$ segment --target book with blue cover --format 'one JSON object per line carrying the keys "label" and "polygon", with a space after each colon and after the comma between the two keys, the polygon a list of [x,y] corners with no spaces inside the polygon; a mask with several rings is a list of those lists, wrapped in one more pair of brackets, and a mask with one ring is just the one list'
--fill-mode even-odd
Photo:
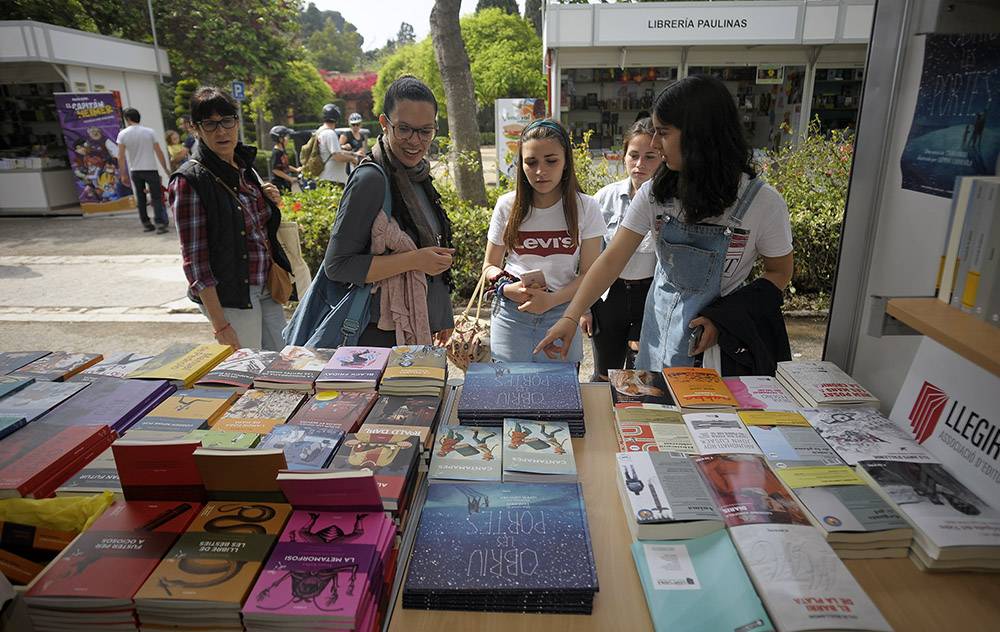
{"label": "book with blue cover", "polygon": [[23,416],[30,423],[37,419],[90,385],[86,382],[49,382],[41,381],[32,384],[0,400],[0,415]]}
{"label": "book with blue cover", "polygon": [[48,351],[28,351],[26,352],[0,352],[0,375],[6,375],[43,357],[52,353]]}
{"label": "book with blue cover", "polygon": [[335,427],[326,428],[295,425],[279,425],[261,439],[256,449],[282,449],[286,458],[287,470],[312,470],[325,468],[331,461],[336,450],[344,436],[344,432]]}
{"label": "book with blue cover", "polygon": [[93,380],[81,380],[75,378],[68,383],[90,383],[87,388],[38,420],[38,422],[55,426],[108,425],[120,435],[155,407],[175,390],[173,385],[164,380],[131,380],[100,378]]}
{"label": "book with blue cover", "polygon": [[591,613],[594,593],[598,590],[597,575],[581,488],[577,483],[460,483],[442,482],[428,487],[426,501],[421,514],[403,592],[403,606],[407,608],[542,612]]}
{"label": "book with blue cover", "polygon": [[16,392],[31,384],[35,381],[34,377],[24,376],[5,375],[0,375],[0,399],[6,396]]}
{"label": "book with blue cover", "polygon": [[714,632],[720,630],[747,632],[766,632],[775,630],[726,531],[722,530],[695,539],[633,542],[632,553],[640,578],[654,629],[658,632],[681,630],[688,632]]}
{"label": "book with blue cover", "polygon": [[0,439],[6,437],[22,427],[27,423],[25,418],[23,416],[5,415],[0,415]]}

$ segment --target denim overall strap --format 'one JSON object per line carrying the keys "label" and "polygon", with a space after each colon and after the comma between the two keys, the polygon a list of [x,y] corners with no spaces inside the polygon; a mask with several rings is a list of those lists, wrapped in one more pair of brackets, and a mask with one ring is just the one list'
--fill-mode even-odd
{"label": "denim overall strap", "polygon": [[652,286],[646,300],[636,369],[658,371],[665,367],[692,366],[696,359],[687,355],[690,332],[689,323],[705,307],[720,296],[723,267],[733,230],[738,227],[762,184],[761,179],[751,179],[744,188],[726,225],[689,224],[665,213],[656,243],[657,263]]}

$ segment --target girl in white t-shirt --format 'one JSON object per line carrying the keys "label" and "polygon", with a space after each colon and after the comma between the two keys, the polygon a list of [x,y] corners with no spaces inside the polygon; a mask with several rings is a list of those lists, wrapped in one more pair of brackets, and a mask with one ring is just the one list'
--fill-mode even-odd
{"label": "girl in white t-shirt", "polygon": [[[560,124],[550,119],[533,121],[523,130],[519,147],[516,190],[498,198],[490,223],[483,271],[497,289],[491,322],[491,352],[493,360],[508,362],[552,361],[545,355],[533,351],[546,332],[562,315],[560,307],[572,298],[582,277],[599,255],[606,226],[596,201],[580,192],[573,165],[569,136]],[[559,360],[579,363],[582,358],[582,344],[578,338]],[[544,278],[541,284],[526,286],[520,279],[526,272],[539,270]],[[572,323],[575,333],[579,320],[578,316]]]}
{"label": "girl in white t-shirt", "polygon": [[[701,75],[686,77],[660,92],[653,108],[654,142],[664,156],[665,165],[633,198],[621,228],[583,280],[571,303],[536,349],[556,358],[574,341],[576,320],[618,277],[646,234],[652,231],[656,237],[657,264],[644,313],[636,369],[658,371],[664,367],[702,365],[722,369],[718,326],[701,312],[719,313],[720,299],[741,287],[759,256],[763,264],[763,275],[750,286],[756,293],[737,308],[722,312],[731,334],[756,327],[757,312],[780,321],[770,330],[758,329],[755,343],[784,327],[780,314],[781,292],[791,279],[793,267],[791,232],[786,204],[777,192],[756,176],[735,105],[727,87],[717,79]],[[780,361],[788,346],[786,334],[783,341],[773,340],[773,348],[754,348],[761,357],[770,352]],[[727,338],[727,357],[748,351],[737,343],[729,350]],[[762,295],[772,304],[760,305]]]}

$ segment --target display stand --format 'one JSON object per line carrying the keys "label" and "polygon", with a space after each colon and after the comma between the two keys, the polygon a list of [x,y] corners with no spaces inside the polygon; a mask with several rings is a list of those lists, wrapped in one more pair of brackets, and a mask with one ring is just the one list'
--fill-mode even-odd
{"label": "display stand", "polygon": [[916,331],[931,338],[972,362],[1000,377],[1000,330],[984,321],[951,306],[935,298],[897,298],[889,300],[886,311],[891,316],[909,326]]}
{"label": "display stand", "polygon": [[[616,441],[609,389],[607,384],[582,384],[581,388],[587,425],[587,437],[574,440],[579,479],[582,485],[600,585],[592,616],[428,611],[401,608],[401,594],[395,595],[395,607],[390,611],[387,629],[394,632],[439,632],[443,630],[477,630],[483,632],[575,632],[621,630],[639,632],[653,629],[640,583],[629,548],[632,541],[616,486],[615,467]],[[847,560],[846,565],[897,631],[940,630],[990,630],[1000,619],[1000,575],[961,573],[939,574],[920,572],[909,559]],[[409,559],[409,550],[403,550],[400,559]],[[412,520],[408,527],[415,530],[418,520]]]}

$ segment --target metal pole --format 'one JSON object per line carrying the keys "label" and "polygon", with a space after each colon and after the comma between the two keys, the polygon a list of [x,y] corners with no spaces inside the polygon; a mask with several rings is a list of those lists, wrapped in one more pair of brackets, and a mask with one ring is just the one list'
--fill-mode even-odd
{"label": "metal pole", "polygon": [[240,141],[242,144],[246,144],[245,139],[245,125],[244,118],[242,112],[242,106],[243,102],[241,99],[238,103],[238,112],[240,124],[239,123],[240,137]]}
{"label": "metal pole", "polygon": [[155,18],[153,12],[152,0],[147,0],[147,4],[153,40],[154,51],[154,55],[157,73],[160,83],[163,83],[163,77],[160,63],[157,33],[155,25]]}

